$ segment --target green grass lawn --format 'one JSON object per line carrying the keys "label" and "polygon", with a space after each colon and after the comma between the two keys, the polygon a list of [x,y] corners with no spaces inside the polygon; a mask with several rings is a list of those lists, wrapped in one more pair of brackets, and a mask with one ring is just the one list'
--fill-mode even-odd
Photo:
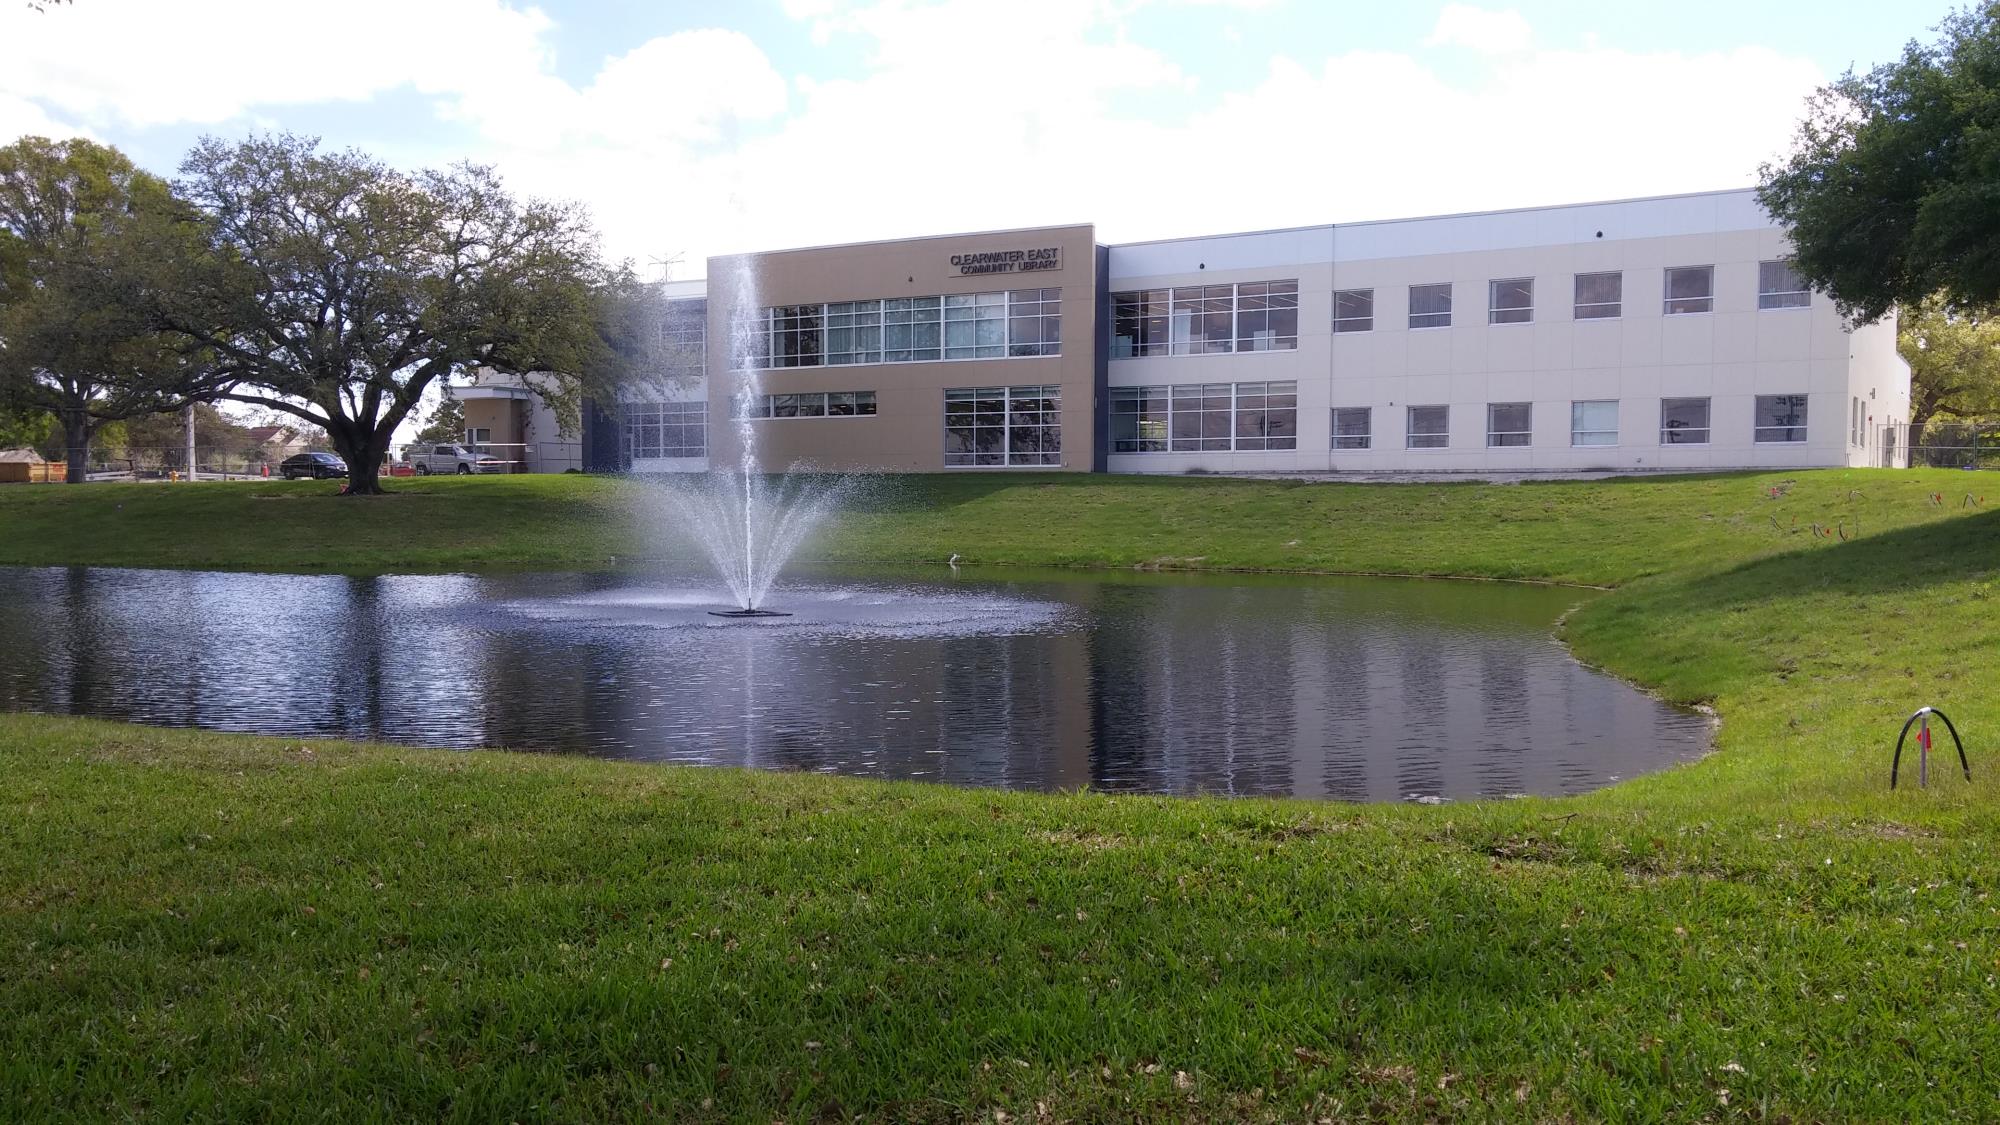
{"label": "green grass lawn", "polygon": [[[1527,577],[1619,586],[1571,615],[1563,630],[1580,657],[1722,716],[1717,754],[1586,797],[1421,807],[994,793],[820,778],[232,737],[41,717],[0,717],[0,1100],[15,1117],[605,1119],[645,1117],[1156,1118],[1992,1120],[2000,1106],[2000,511],[1961,504],[1987,477],[1858,471],[1497,487],[1304,485],[1236,481],[950,477],[887,482],[820,552],[839,559],[1225,566]],[[594,479],[426,481],[384,501],[332,500],[322,484],[0,490],[0,561],[302,568],[588,566],[647,555],[621,526],[626,486]],[[1970,738],[1974,782],[1936,767],[1932,789],[1886,790],[1889,745],[1903,716],[1920,703],[1943,705]],[[1814,537],[1815,521],[1862,535]]]}
{"label": "green grass lawn", "polygon": [[[1425,485],[1319,484],[1222,478],[988,474],[886,475],[863,489],[810,553],[839,562],[941,561],[955,553],[974,563],[1310,570],[1519,578],[1610,585],[1666,570],[1838,543],[1840,531],[1864,535],[1948,519],[1993,478],[1958,472],[1857,470],[1691,476],[1511,485],[1464,483]],[[610,478],[570,475],[403,479],[393,482],[394,496],[361,499],[336,496],[337,481],[0,487],[0,565],[80,564],[256,570],[406,571],[496,568],[600,568],[695,553],[671,535],[639,535],[631,514],[646,507],[647,486]],[[1811,536],[1815,521],[1831,532],[1824,541]]]}

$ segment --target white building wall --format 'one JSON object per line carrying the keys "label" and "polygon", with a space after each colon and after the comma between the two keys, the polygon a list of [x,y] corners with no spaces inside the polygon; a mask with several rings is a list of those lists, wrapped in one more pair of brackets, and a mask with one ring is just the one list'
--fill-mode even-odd
{"label": "white building wall", "polygon": [[[1747,190],[1689,196],[1190,239],[1110,248],[1111,290],[1117,291],[1297,278],[1301,288],[1297,351],[1114,359],[1107,378],[1111,387],[1295,379],[1299,385],[1298,449],[1292,451],[1110,454],[1112,471],[1158,472],[1305,469],[1468,471],[1776,467],[1866,464],[1872,454],[1852,441],[1852,401],[1873,391],[1878,422],[1907,413],[1908,369],[1895,354],[1893,322],[1849,332],[1828,298],[1815,294],[1808,308],[1758,309],[1758,263],[1786,256],[1787,243]],[[1762,444],[1753,440],[1755,395],[1808,394],[1807,442]],[[1669,397],[1709,397],[1713,440],[1707,445],[1661,445],[1659,400]],[[1663,309],[1666,267],[1713,265],[1713,312],[1666,315]],[[1623,273],[1623,314],[1617,319],[1574,319],[1575,274],[1615,270]],[[1619,438],[1616,446],[1572,446],[1571,403],[1582,400],[1617,400]],[[1488,281],[1533,277],[1535,312],[1531,324],[1488,324]],[[1486,445],[1487,405],[1504,402],[1533,403],[1531,446],[1495,448]],[[1408,328],[1408,286],[1443,282],[1454,286],[1451,327]],[[1449,445],[1440,449],[1405,448],[1405,412],[1411,405],[1448,405],[1451,412]],[[1334,290],[1373,289],[1375,327],[1369,332],[1331,333]],[[1371,408],[1372,444],[1368,450],[1331,449],[1332,406]]]}

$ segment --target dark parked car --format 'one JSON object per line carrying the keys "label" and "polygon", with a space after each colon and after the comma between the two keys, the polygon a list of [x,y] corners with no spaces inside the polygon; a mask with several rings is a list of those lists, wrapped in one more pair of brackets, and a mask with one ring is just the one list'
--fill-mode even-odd
{"label": "dark parked car", "polygon": [[281,475],[288,480],[302,478],[339,478],[348,476],[348,468],[343,460],[334,454],[321,452],[307,452],[287,458],[279,466]]}

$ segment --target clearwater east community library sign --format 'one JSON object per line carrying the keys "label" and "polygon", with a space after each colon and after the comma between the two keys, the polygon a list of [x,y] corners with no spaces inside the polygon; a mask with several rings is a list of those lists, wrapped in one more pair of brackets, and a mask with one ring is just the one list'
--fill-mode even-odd
{"label": "clearwater east community library sign", "polygon": [[1061,247],[1046,247],[1035,249],[980,252],[950,255],[950,265],[961,275],[1020,273],[1061,270]]}

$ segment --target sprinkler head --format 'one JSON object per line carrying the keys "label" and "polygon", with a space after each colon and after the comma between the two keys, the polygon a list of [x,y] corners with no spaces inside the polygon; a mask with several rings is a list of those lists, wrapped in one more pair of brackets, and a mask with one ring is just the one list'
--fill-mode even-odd
{"label": "sprinkler head", "polygon": [[792,613],[756,608],[745,608],[736,610],[722,611],[709,611],[710,615],[726,618],[738,619],[753,618],[788,617]]}

